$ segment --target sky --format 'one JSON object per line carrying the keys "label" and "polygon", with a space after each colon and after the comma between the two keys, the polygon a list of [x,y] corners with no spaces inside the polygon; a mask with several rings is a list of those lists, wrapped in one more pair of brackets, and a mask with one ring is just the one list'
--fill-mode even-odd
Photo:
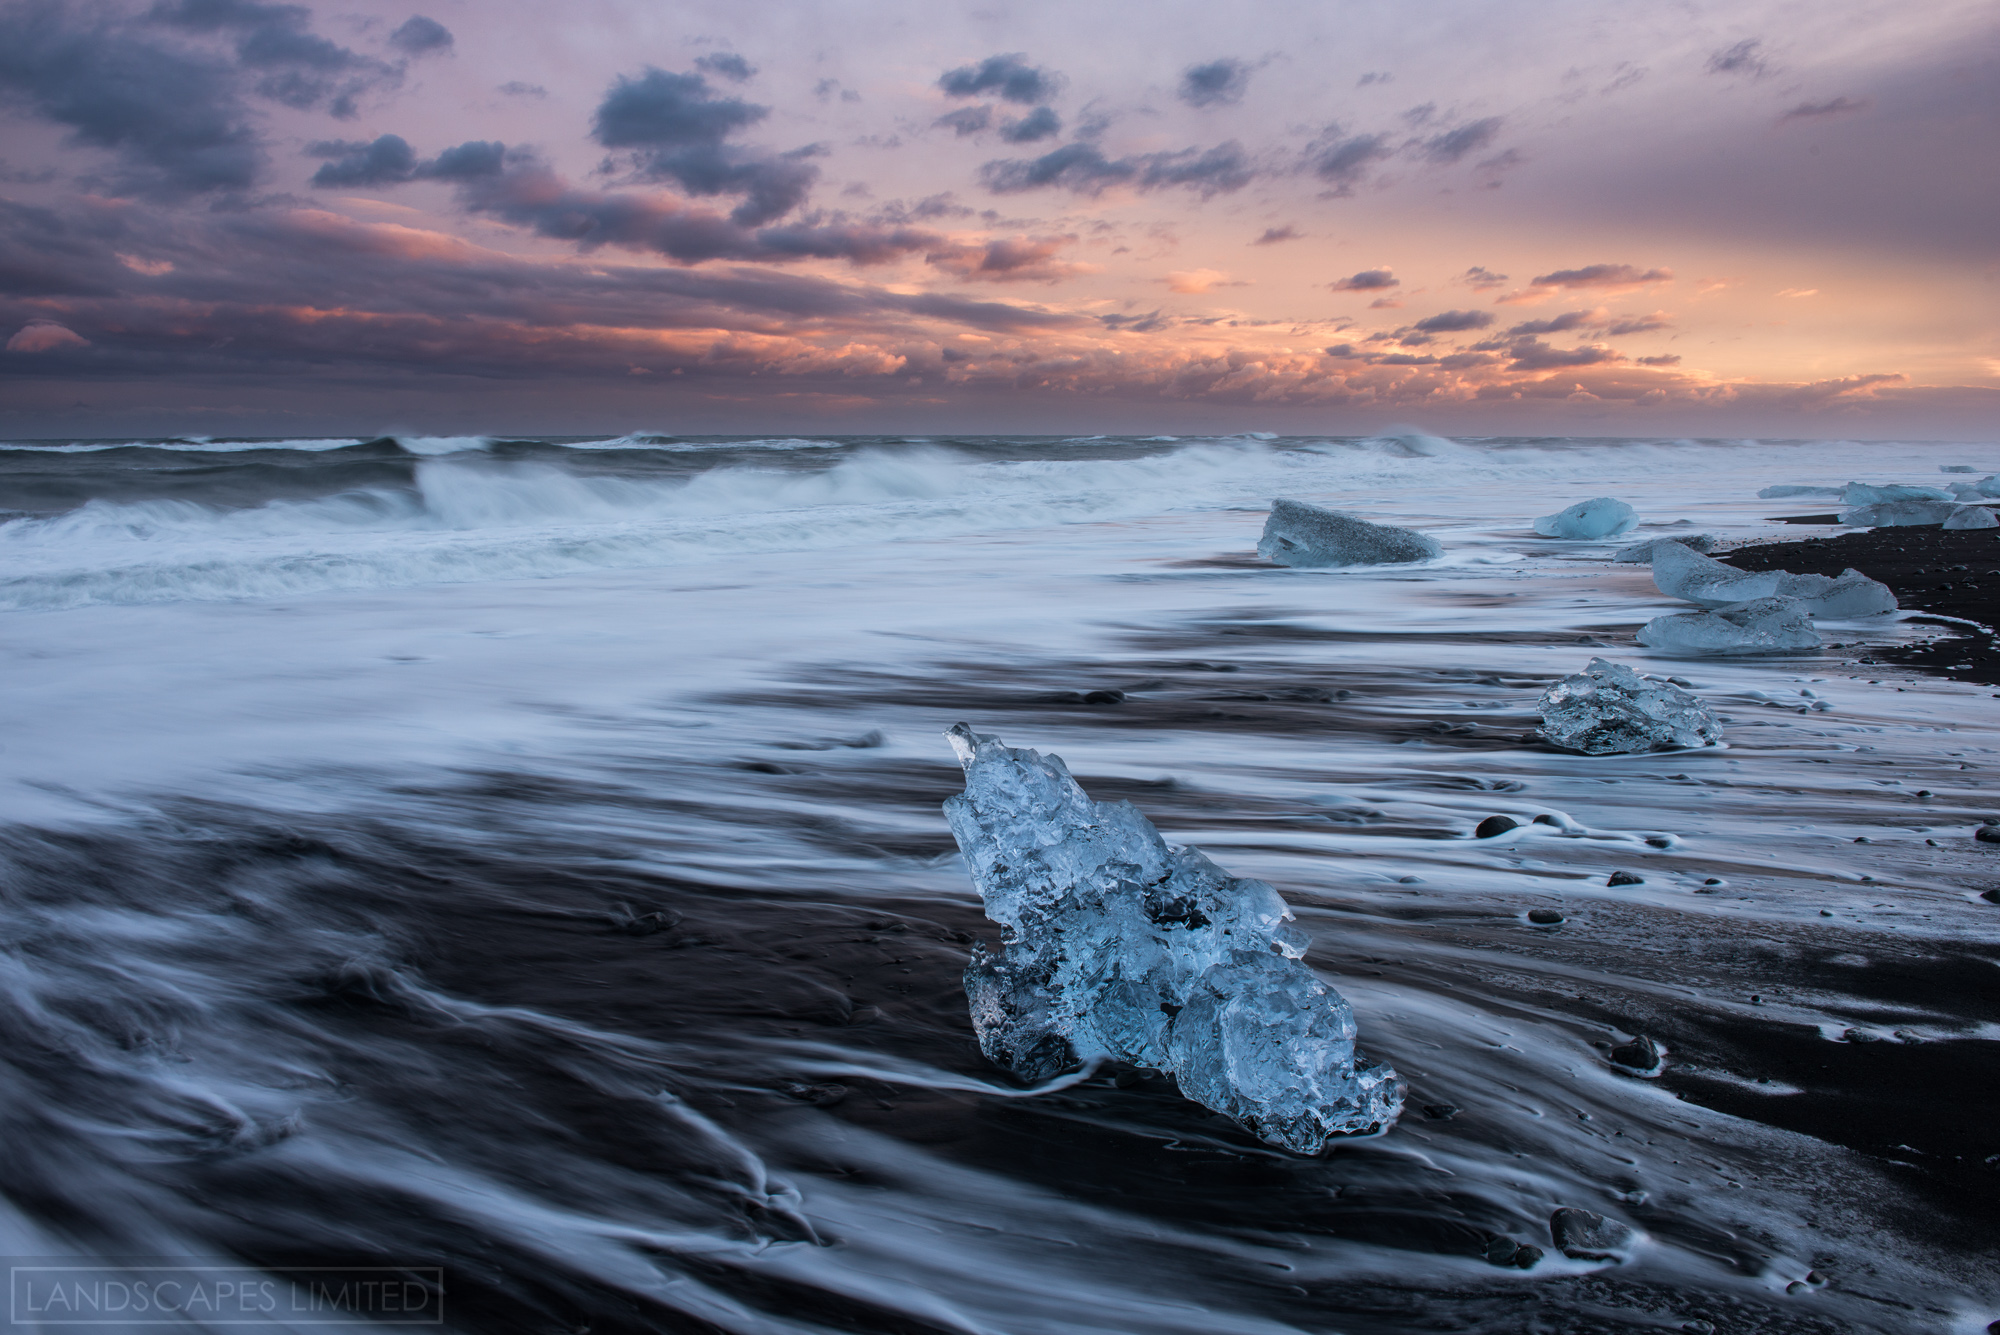
{"label": "sky", "polygon": [[787,3],[393,0],[310,6],[243,0],[0,0],[0,437],[446,433],[1370,432],[1398,425],[1482,435],[2000,439],[2000,11],[1988,0],[1786,2],[1093,0],[1092,4],[797,0]]}

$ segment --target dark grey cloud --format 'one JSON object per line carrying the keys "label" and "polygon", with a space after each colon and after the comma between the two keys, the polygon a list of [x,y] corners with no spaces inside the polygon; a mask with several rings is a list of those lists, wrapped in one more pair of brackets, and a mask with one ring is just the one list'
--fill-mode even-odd
{"label": "dark grey cloud", "polygon": [[1292,224],[1281,227],[1268,228],[1250,244],[1258,246],[1277,244],[1288,240],[1302,239],[1303,235]]}
{"label": "dark grey cloud", "polygon": [[965,137],[982,132],[990,128],[993,116],[993,108],[988,105],[978,105],[959,109],[938,117],[934,124],[952,129],[958,137]]}
{"label": "dark grey cloud", "polygon": [[1866,109],[1869,104],[1867,99],[1857,99],[1840,96],[1823,102],[1798,104],[1787,111],[1778,119],[1780,124],[1794,120],[1818,118]]}
{"label": "dark grey cloud", "polygon": [[1010,143],[1027,143],[1055,137],[1061,133],[1061,120],[1051,108],[1042,105],[1026,116],[1008,122],[1003,125],[1000,133],[1003,140]]}
{"label": "dark grey cloud", "polygon": [[1472,266],[1460,275],[1458,280],[1476,290],[1488,290],[1500,287],[1508,280],[1508,275],[1495,273],[1480,266]]}
{"label": "dark grey cloud", "polygon": [[1425,333],[1440,333],[1461,332],[1486,328],[1494,323],[1494,318],[1489,312],[1479,311],[1450,310],[1416,322],[1414,328]]}
{"label": "dark grey cloud", "polygon": [[472,141],[445,150],[428,162],[420,162],[408,142],[395,134],[386,134],[371,142],[322,141],[307,146],[308,155],[330,159],[315,174],[309,184],[319,188],[350,188],[393,185],[420,179],[463,181],[498,175],[504,170],[505,145],[492,141]]}
{"label": "dark grey cloud", "polygon": [[1176,187],[1193,189],[1205,197],[1240,189],[1251,181],[1254,171],[1241,145],[1233,141],[1206,150],[1190,149],[1136,155],[1109,160],[1094,144],[1072,143],[1034,160],[998,160],[986,163],[979,172],[982,180],[994,193],[1016,193],[1041,188],[1057,188],[1093,196],[1114,185],[1129,185],[1143,192]]}
{"label": "dark grey cloud", "polygon": [[1400,286],[1400,281],[1388,268],[1362,271],[1336,281],[1330,285],[1333,291],[1376,291]]}
{"label": "dark grey cloud", "polygon": [[75,10],[54,0],[32,1],[0,9],[0,91],[41,118],[68,128],[73,143],[111,151],[117,166],[107,188],[116,193],[162,198],[250,188],[265,161],[259,137],[237,92],[236,70],[215,56],[154,40],[149,34],[80,18]]}
{"label": "dark grey cloud", "polygon": [[698,68],[734,82],[746,82],[756,74],[756,68],[738,53],[721,52],[700,56],[693,63]]}
{"label": "dark grey cloud", "polygon": [[1638,364],[1648,366],[1674,366],[1681,363],[1682,357],[1677,354],[1663,354],[1661,355],[1643,357],[1636,359]]}
{"label": "dark grey cloud", "polygon": [[1760,40],[1752,38],[1740,41],[1711,55],[1706,66],[1708,71],[1715,74],[1763,77],[1771,72],[1770,66],[1762,54]]}
{"label": "dark grey cloud", "polygon": [[1510,369],[1527,371],[1568,368],[1622,361],[1623,357],[1613,349],[1600,345],[1588,345],[1570,349],[1557,349],[1535,338],[1524,338],[1515,341],[1504,349],[1510,360]]}
{"label": "dark grey cloud", "polygon": [[1569,312],[1549,319],[1526,321],[1510,327],[1506,332],[1509,336],[1530,336],[1564,332],[1592,326],[1596,318],[1594,312]]}
{"label": "dark grey cloud", "polygon": [[1580,289],[1639,286],[1668,281],[1673,278],[1673,271],[1664,268],[1642,269],[1626,264],[1595,264],[1576,269],[1562,270],[1534,277],[1530,286]]}
{"label": "dark grey cloud", "polygon": [[1194,65],[1184,70],[1177,91],[1177,96],[1189,105],[1200,108],[1238,103],[1247,91],[1251,69],[1244,61],[1222,58],[1203,64]]}
{"label": "dark grey cloud", "polygon": [[1047,69],[1029,65],[1023,53],[994,55],[975,66],[966,66],[948,71],[939,78],[937,86],[950,97],[974,97],[990,93],[1017,104],[1032,105],[1049,101],[1059,94],[1064,82],[1061,75]]}
{"label": "dark grey cloud", "polygon": [[0,294],[13,298],[96,297],[115,295],[131,274],[115,258],[112,247],[123,238],[125,221],[116,215],[71,213],[0,200]]}
{"label": "dark grey cloud", "polygon": [[368,92],[400,83],[400,69],[353,51],[310,31],[311,12],[303,5],[267,4],[250,0],[162,0],[147,15],[155,23],[193,33],[234,35],[238,64],[246,70],[263,71],[253,88],[258,94],[297,109],[312,109],[324,103],[336,117],[350,118],[358,114],[358,99]]}
{"label": "dark grey cloud", "polygon": [[527,96],[541,98],[548,96],[548,90],[543,86],[516,80],[505,83],[497,87],[500,93],[510,96]]}
{"label": "dark grey cloud", "polygon": [[1489,117],[1467,123],[1423,141],[1420,149],[1421,155],[1427,162],[1443,165],[1454,164],[1470,154],[1485,148],[1498,136],[1502,123],[1501,117]]}
{"label": "dark grey cloud", "polygon": [[410,18],[391,33],[388,39],[390,45],[412,56],[439,53],[453,48],[455,38],[445,26],[429,17],[418,15]]}
{"label": "dark grey cloud", "polygon": [[307,154],[330,159],[311,178],[312,186],[350,188],[402,183],[413,179],[417,163],[416,153],[405,139],[393,134],[386,134],[371,142],[341,141],[323,141],[307,145]]}
{"label": "dark grey cloud", "polygon": [[743,198],[731,217],[740,226],[755,227],[777,220],[803,203],[820,173],[808,160],[821,152],[815,145],[780,153],[747,150],[724,142],[728,136],[769,116],[769,108],[718,94],[700,74],[676,74],[650,67],[639,77],[620,77],[595,112],[593,135],[605,147],[630,150],[632,165],[644,179],[673,181],[697,196],[737,195]]}
{"label": "dark grey cloud", "polygon": [[1336,194],[1350,194],[1354,186],[1373,165],[1391,156],[1392,150],[1387,135],[1369,134],[1342,137],[1330,129],[1308,152],[1308,166],[1315,175],[1334,186]]}
{"label": "dark grey cloud", "polygon": [[701,74],[673,74],[651,66],[640,77],[621,76],[594,113],[593,138],[611,148],[672,149],[719,146],[729,134],[765,119],[770,108],[715,94]]}

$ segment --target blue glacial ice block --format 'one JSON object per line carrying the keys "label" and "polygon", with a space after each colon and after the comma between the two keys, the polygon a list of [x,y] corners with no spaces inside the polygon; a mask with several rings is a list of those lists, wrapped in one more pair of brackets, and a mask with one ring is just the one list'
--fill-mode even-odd
{"label": "blue glacial ice block", "polygon": [[1356,1023],[1348,1003],[1301,962],[1307,942],[1278,893],[1266,883],[1232,877],[1196,850],[1170,845],[1130,802],[1093,802],[1056,757],[1014,748],[959,723],[946,733],[966,772],[966,789],[943,807],[990,917],[1004,929],[999,951],[977,947],[964,978],[975,1029],[987,1057],[1027,1079],[1042,1079],[1092,1059],[1109,1059],[1171,1072],[1184,1095],[1239,1122],[1269,1142],[1303,1153],[1318,1153],[1333,1136],[1387,1129],[1402,1111],[1403,1091],[1394,1071],[1355,1052]]}
{"label": "blue glacial ice block", "polygon": [[1533,530],[1540,536],[1576,540],[1596,540],[1619,535],[1635,527],[1638,522],[1636,512],[1627,504],[1614,498],[1600,497],[1574,504],[1555,514],[1533,520]]}
{"label": "blue glacial ice block", "polygon": [[1367,521],[1353,515],[1287,499],[1276,499],[1257,547],[1259,555],[1278,564],[1296,567],[1337,567],[1357,565],[1406,563],[1434,560],[1442,554],[1442,547],[1435,539],[1411,529]]}

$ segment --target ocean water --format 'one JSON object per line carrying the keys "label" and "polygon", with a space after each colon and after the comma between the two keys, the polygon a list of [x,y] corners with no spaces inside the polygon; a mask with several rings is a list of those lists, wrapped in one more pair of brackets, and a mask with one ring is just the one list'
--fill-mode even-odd
{"label": "ocean water", "polygon": [[[2000,465],[1995,446],[1797,441],[1447,440],[1412,432],[1375,438],[702,438],[28,442],[0,448],[0,1188],[0,1253],[13,1257],[443,1267],[445,1325],[468,1331],[936,1332],[1981,1331],[2000,1314],[2000,904],[1977,822],[2000,813],[2000,703],[1988,688],[1859,665],[1860,649],[1926,633],[1901,617],[1825,626],[1827,653],[1761,661],[1669,662],[1634,647],[1636,626],[1676,606],[1608,552],[1644,536],[1772,537],[1825,501],[1754,499],[1764,485],[1935,480],[1940,464]],[[957,975],[985,923],[937,806],[960,785],[942,730],[957,721],[1063,757],[1096,798],[1130,798],[1168,835],[1282,891],[1315,941],[1307,960],[1354,1004],[1363,1046],[1405,1075],[1411,1111],[1394,1131],[1306,1159],[1272,1149],[1131,1071],[1021,1088],[978,1056]],[[1567,757],[1528,741],[1538,693],[1597,654],[1684,677],[1725,716],[1726,749],[1635,757]],[[1292,572],[1250,555],[1274,495],[1422,528],[1447,552],[1424,566]],[[1598,494],[1630,501],[1643,526],[1607,544],[1536,539],[1531,519]],[[1617,1217],[1640,1238],[1623,1264],[1563,1258],[1547,1227],[1562,1206]],[[1659,1079],[1619,1074],[1606,1052],[1642,1033],[1669,1051]],[[1529,1270],[1488,1261],[1523,1244],[1548,1252]],[[1525,822],[1498,840],[1469,835],[1492,813]]]}

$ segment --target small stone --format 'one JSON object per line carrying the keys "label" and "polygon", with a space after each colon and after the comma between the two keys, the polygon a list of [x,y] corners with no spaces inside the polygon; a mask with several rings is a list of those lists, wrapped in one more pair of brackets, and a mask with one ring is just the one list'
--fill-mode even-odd
{"label": "small stone", "polygon": [[2000,888],[1991,888],[1982,892],[1980,897],[1990,903],[2000,904]]}
{"label": "small stone", "polygon": [[1474,833],[1476,838],[1485,839],[1499,836],[1519,827],[1519,823],[1505,815],[1493,815],[1481,820],[1476,827]]}
{"label": "small stone", "polygon": [[1555,1210],[1550,1219],[1550,1231],[1556,1246],[1570,1259],[1623,1261],[1629,1253],[1634,1239],[1633,1231],[1626,1225],[1590,1211],[1571,1206]]}
{"label": "small stone", "polygon": [[1982,825],[1976,831],[1974,836],[1977,841],[1992,843],[2000,843],[2000,825]]}
{"label": "small stone", "polygon": [[1749,999],[1751,1004],[1760,1005],[1764,1002],[1761,994],[1752,994]]}
{"label": "small stone", "polygon": [[1869,837],[1855,837],[1852,842],[1859,844],[1869,844],[1873,842]]}
{"label": "small stone", "polygon": [[1517,1268],[1525,1270],[1533,1268],[1544,1256],[1544,1250],[1530,1244],[1523,1244],[1516,1251],[1511,1263]]}
{"label": "small stone", "polygon": [[1728,884],[1723,879],[1711,877],[1704,880],[1703,885],[1713,887],[1720,887]]}
{"label": "small stone", "polygon": [[793,1099],[819,1107],[831,1107],[841,1102],[846,1098],[848,1091],[845,1087],[836,1083],[812,1084],[789,1082],[779,1087],[780,1092]]}
{"label": "small stone", "polygon": [[1643,878],[1635,874],[1624,871],[1615,871],[1609,877],[1606,884],[1611,887],[1617,887],[1644,884]]}
{"label": "small stone", "polygon": [[1424,884],[1426,883],[1422,877],[1414,875],[1408,875],[1397,878],[1397,884],[1416,885]]}
{"label": "small stone", "polygon": [[1092,705],[1105,705],[1122,703],[1126,697],[1124,692],[1113,689],[1099,689],[1085,693],[1082,698],[1084,703]]}
{"label": "small stone", "polygon": [[1830,918],[1834,916],[1833,911],[1824,908],[1818,911],[1820,916]]}
{"label": "small stone", "polygon": [[1656,1075],[1663,1067],[1663,1053],[1657,1044],[1648,1037],[1641,1035],[1626,1043],[1613,1048],[1608,1055],[1612,1064],[1631,1073],[1646,1076]]}
{"label": "small stone", "polygon": [[1446,1103],[1425,1105],[1422,1110],[1426,1119],[1441,1121],[1448,1121],[1457,1116],[1461,1110],[1457,1106]]}
{"label": "small stone", "polygon": [[1536,815],[1533,819],[1534,824],[1548,825],[1553,826],[1560,826],[1560,822],[1558,818],[1546,813]]}
{"label": "small stone", "polygon": [[1527,918],[1530,923],[1542,926],[1552,926],[1562,924],[1565,920],[1564,915],[1554,909],[1538,908],[1527,911]]}

